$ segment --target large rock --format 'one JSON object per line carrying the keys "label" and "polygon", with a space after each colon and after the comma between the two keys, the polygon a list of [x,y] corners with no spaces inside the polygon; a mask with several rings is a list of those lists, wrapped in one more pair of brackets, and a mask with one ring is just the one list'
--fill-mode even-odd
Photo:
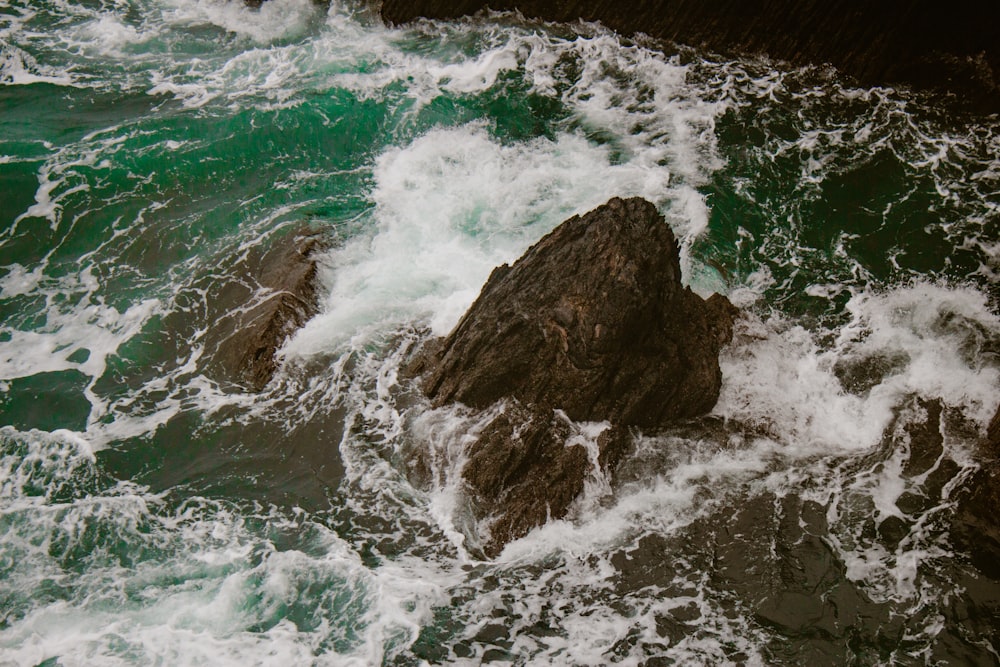
{"label": "large rock", "polygon": [[494,270],[479,296],[452,333],[422,361],[428,371],[421,386],[437,406],[455,401],[483,409],[501,398],[517,398],[522,404],[562,409],[572,420],[610,421],[616,424],[649,428],[708,412],[715,404],[721,384],[718,351],[731,337],[734,308],[719,294],[706,301],[681,285],[678,245],[668,225],[652,204],[639,198],[624,200],[615,198],[590,213],[567,220],[525,253],[512,267],[504,265]]}
{"label": "large rock", "polygon": [[799,65],[830,63],[867,85],[902,83],[949,90],[989,111],[1000,111],[1000,3],[963,0],[945,3],[938,0],[883,0],[877,3],[860,0],[644,0],[632,4],[600,0],[383,0],[379,8],[385,21],[394,25],[421,17],[447,19],[472,14],[488,7],[495,10],[518,10],[526,16],[567,23],[579,19],[598,21],[623,34],[643,33],[652,37],[704,48],[721,53],[764,54]]}
{"label": "large rock", "polygon": [[[722,382],[717,353],[731,337],[735,307],[718,294],[706,301],[680,284],[679,247],[668,225],[653,205],[643,199],[615,199],[585,215],[570,218],[531,248],[513,265],[495,269],[475,302],[448,338],[428,344],[409,370],[423,375],[421,386],[436,406],[459,402],[482,410],[506,398],[509,408],[484,429],[471,447],[463,476],[474,506],[490,526],[483,541],[485,553],[493,555],[507,542],[552,518],[564,517],[596,464],[608,475],[621,456],[629,427],[653,429],[712,410]],[[575,422],[611,422],[611,426],[591,443],[597,456],[583,444],[567,446],[572,430],[566,417]]]}

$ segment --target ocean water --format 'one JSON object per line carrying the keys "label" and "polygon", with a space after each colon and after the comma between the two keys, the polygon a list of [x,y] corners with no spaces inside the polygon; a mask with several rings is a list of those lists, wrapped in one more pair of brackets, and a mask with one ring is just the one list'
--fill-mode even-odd
{"label": "ocean water", "polygon": [[[915,665],[993,665],[1000,661],[1000,580],[994,553],[956,535],[954,519],[978,462],[974,452],[1000,396],[1000,119],[957,114],[943,99],[892,88],[857,89],[825,67],[798,69],[630,40],[591,24],[547,25],[507,14],[389,29],[363,3],[272,0],[256,11],[224,0],[0,0],[0,665]],[[634,448],[611,479],[595,476],[572,511],[484,561],[459,483],[465,445],[482,418],[459,407],[432,410],[398,371],[422,339],[450,331],[496,264],[511,261],[559,222],[616,196],[644,196],[657,205],[681,241],[685,281],[698,293],[724,292],[745,312],[723,357],[723,392],[712,414],[661,433],[635,433]],[[282,347],[280,371],[263,392],[249,393],[220,379],[212,359],[214,324],[248,303],[254,254],[302,228],[320,233],[330,244],[320,257],[321,312]],[[569,444],[586,444],[602,425],[578,424]],[[928,418],[936,448],[915,435]]]}

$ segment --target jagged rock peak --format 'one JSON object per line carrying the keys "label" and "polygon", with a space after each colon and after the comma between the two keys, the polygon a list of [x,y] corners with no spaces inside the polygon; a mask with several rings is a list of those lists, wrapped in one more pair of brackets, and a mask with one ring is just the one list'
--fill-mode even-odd
{"label": "jagged rock peak", "polygon": [[656,427],[675,419],[706,413],[715,405],[721,383],[717,352],[731,338],[734,307],[718,294],[706,301],[680,284],[679,248],[672,231],[653,205],[643,199],[613,199],[588,214],[569,219],[527,251],[514,265],[496,268],[477,299],[452,333],[418,362],[417,371],[426,371],[422,389],[438,405],[456,401],[481,409],[504,397],[515,398],[524,404],[562,409],[573,420],[610,421],[625,426]]}

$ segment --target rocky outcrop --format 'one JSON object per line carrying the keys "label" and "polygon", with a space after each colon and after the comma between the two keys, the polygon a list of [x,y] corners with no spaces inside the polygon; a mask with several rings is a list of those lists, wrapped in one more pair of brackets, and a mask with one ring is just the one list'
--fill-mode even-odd
{"label": "rocky outcrop", "polygon": [[[475,505],[495,516],[485,551],[490,554],[549,518],[563,517],[581,490],[594,461],[607,472],[618,462],[630,427],[653,429],[710,411],[717,399],[722,380],[717,353],[731,337],[735,308],[719,294],[705,300],[680,284],[679,247],[668,225],[652,204],[641,199],[615,199],[585,215],[570,218],[531,248],[515,264],[495,269],[475,302],[449,336],[426,346],[411,367],[411,373],[422,375],[421,388],[437,407],[456,401],[482,410],[506,398],[509,408],[485,428],[471,448],[463,476]],[[579,446],[565,446],[571,429],[568,419],[577,422],[610,422],[613,426],[596,438],[596,458]]]}
{"label": "rocky outcrop", "polygon": [[634,3],[618,3],[602,0],[383,0],[380,10],[385,21],[395,25],[421,17],[446,19],[472,14],[488,7],[495,10],[518,10],[526,16],[561,22],[578,20],[598,21],[625,35],[637,33],[726,54],[762,54],[799,65],[830,63],[865,85],[901,83],[956,92],[959,98],[988,111],[1000,111],[1000,4],[958,0],[954,2],[891,0],[876,2],[854,0],[644,0]]}
{"label": "rocky outcrop", "polygon": [[[864,529],[867,534],[876,535],[890,551],[897,549],[901,542],[921,530],[928,523],[947,519],[951,524],[950,536],[958,551],[964,554],[983,572],[995,579],[1000,579],[1000,424],[1000,409],[992,421],[985,440],[980,440],[974,454],[980,467],[972,474],[948,442],[977,444],[979,425],[966,417],[961,408],[947,405],[941,398],[923,398],[915,395],[909,397],[898,406],[893,420],[884,433],[881,445],[857,460],[858,471],[847,471],[852,476],[896,466],[904,489],[895,500],[896,512],[873,512]],[[950,512],[942,512],[942,508],[950,508]],[[882,515],[876,524],[876,515]]]}
{"label": "rocky outcrop", "polygon": [[318,312],[316,285],[317,267],[315,256],[325,245],[320,236],[306,229],[280,238],[262,254],[251,253],[246,281],[252,285],[247,302],[214,324],[214,334],[218,341],[213,360],[218,376],[259,391],[270,381],[277,368],[276,352],[290,336]]}

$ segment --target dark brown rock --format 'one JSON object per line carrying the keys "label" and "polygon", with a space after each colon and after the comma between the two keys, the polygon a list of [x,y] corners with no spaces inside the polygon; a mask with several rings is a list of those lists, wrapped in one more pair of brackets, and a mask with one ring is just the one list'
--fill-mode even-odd
{"label": "dark brown rock", "polygon": [[718,294],[706,301],[680,284],[679,248],[671,230],[652,204],[640,199],[615,199],[589,213],[566,221],[525,253],[514,265],[496,268],[477,299],[452,333],[418,364],[427,371],[421,386],[437,406],[455,401],[483,409],[501,398],[515,398],[525,405],[563,409],[572,420],[609,421],[621,425],[650,428],[708,412],[715,404],[721,384],[718,351],[731,338],[734,307]]}
{"label": "dark brown rock", "polygon": [[277,368],[276,352],[294,332],[318,312],[316,285],[317,268],[315,254],[325,246],[320,235],[303,230],[294,234],[287,234],[260,255],[252,253],[251,281],[254,287],[245,308],[229,314],[216,323],[216,334],[219,339],[213,361],[220,376],[259,391],[270,381]]}
{"label": "dark brown rock", "polygon": [[643,33],[652,37],[728,54],[762,54],[799,65],[830,63],[865,85],[905,84],[957,93],[957,100],[991,112],[1000,111],[1000,4],[967,0],[946,3],[929,0],[884,0],[876,3],[859,0],[647,0],[629,3],[600,0],[382,0],[379,11],[389,24],[400,24],[420,17],[446,19],[473,14],[488,7],[494,10],[517,10],[526,16],[561,22],[584,20],[597,21],[625,35]]}
{"label": "dark brown rock", "polygon": [[906,423],[904,428],[909,440],[909,453],[902,473],[908,477],[915,477],[923,474],[933,467],[943,452],[944,440],[941,430],[942,414],[944,407],[940,399],[926,400],[917,398],[915,402],[926,415],[925,419]]}
{"label": "dark brown rock", "polygon": [[898,407],[892,424],[886,429],[881,446],[865,457],[865,466],[901,455],[902,475],[913,483],[912,492],[903,493],[897,501],[897,508],[909,515],[923,513],[947,500],[949,489],[962,468],[946,450],[946,440],[976,441],[979,426],[967,419],[960,409],[948,405],[939,398],[928,398],[912,395]]}
{"label": "dark brown rock", "polygon": [[[488,535],[481,545],[485,554],[492,557],[499,553],[507,542],[521,537],[550,518],[563,518],[584,487],[585,479],[592,469],[588,451],[583,444],[565,445],[574,434],[572,423],[550,411],[531,411],[517,404],[511,404],[483,430],[469,451],[469,458],[463,471],[463,478],[477,514],[489,522]],[[601,454],[599,464],[606,475],[617,463],[627,444],[628,434],[622,428],[610,427],[598,436],[596,444]]]}
{"label": "dark brown rock", "polygon": [[709,411],[717,400],[721,382],[718,352],[731,337],[735,308],[719,294],[706,301],[680,284],[679,247],[668,225],[652,204],[642,199],[614,199],[586,215],[570,218],[531,248],[515,264],[495,269],[475,302],[448,338],[428,343],[409,370],[422,375],[422,388],[437,407],[457,401],[482,410],[506,399],[506,409],[482,430],[471,446],[463,477],[478,517],[490,524],[483,550],[493,556],[507,543],[549,519],[564,517],[594,468],[584,444],[573,444],[575,421],[612,423],[592,444],[602,475],[614,469],[629,442],[628,427],[655,428]]}

